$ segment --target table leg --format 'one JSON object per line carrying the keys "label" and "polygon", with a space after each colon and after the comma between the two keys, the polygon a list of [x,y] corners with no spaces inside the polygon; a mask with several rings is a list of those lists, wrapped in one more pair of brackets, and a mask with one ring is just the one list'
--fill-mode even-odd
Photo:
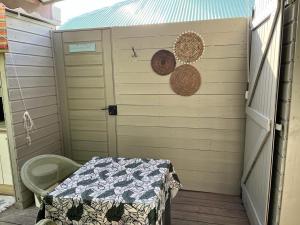
{"label": "table leg", "polygon": [[164,215],[165,213],[164,218],[164,225],[171,225],[171,201],[170,197],[169,197],[166,203],[165,210]]}

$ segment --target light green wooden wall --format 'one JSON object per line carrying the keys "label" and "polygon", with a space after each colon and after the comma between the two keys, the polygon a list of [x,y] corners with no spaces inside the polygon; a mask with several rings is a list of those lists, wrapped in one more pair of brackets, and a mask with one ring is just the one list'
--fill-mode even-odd
{"label": "light green wooden wall", "polygon": [[[54,28],[53,26],[36,20],[27,18],[22,15],[18,16],[12,13],[8,13],[7,22],[8,29],[9,53],[5,54],[5,70],[1,75],[3,87],[3,96],[5,103],[6,120],[8,127],[8,133],[12,164],[15,189],[18,206],[23,207],[30,205],[33,201],[33,194],[21,183],[20,171],[23,164],[29,159],[35,156],[48,153],[62,154],[62,140],[60,118],[58,111],[59,100],[57,95],[56,80],[54,69],[52,46],[51,32]],[[24,100],[27,108],[30,113],[35,125],[34,131],[31,136],[32,140],[32,146],[26,145],[25,130],[23,127],[23,119],[24,107],[21,100],[20,91],[16,77],[16,70],[19,77],[20,86],[22,87]]]}
{"label": "light green wooden wall", "polygon": [[296,1],[285,8],[284,12],[283,29],[282,51],[279,92],[278,97],[277,123],[282,124],[283,130],[275,132],[274,158],[274,162],[272,180],[271,206],[270,211],[270,223],[273,225],[278,225],[280,221],[280,216],[282,196],[283,181],[284,177],[287,151],[288,131],[290,117],[291,91],[293,82],[295,51],[297,28],[297,14],[298,8],[297,1]]}
{"label": "light green wooden wall", "polygon": [[[137,157],[145,157],[171,159],[177,171],[185,189],[230,194],[240,194],[240,181],[243,162],[244,129],[245,117],[245,94],[247,78],[247,19],[230,19],[185,23],[141,26],[112,29],[113,49],[113,59],[116,102],[118,106],[117,127],[118,152],[120,156]],[[153,72],[150,63],[152,55],[159,49],[166,49],[171,50],[176,39],[183,31],[194,30],[204,38],[205,50],[203,57],[194,66],[200,71],[202,78],[202,84],[200,89],[194,96],[186,97],[175,95],[169,85],[169,76],[159,76]],[[132,47],[136,50],[137,58],[132,57]]]}
{"label": "light green wooden wall", "polygon": [[[54,32],[55,50],[55,55],[62,103],[61,114],[63,117],[66,155],[77,161],[82,162],[89,160],[92,156],[101,156],[116,155],[115,118],[107,116],[107,111],[100,110],[110,104],[114,104],[114,93],[112,77],[112,65],[110,33],[109,29],[103,30],[97,30],[82,31]],[[74,53],[69,51],[69,45],[82,43],[96,43],[96,51],[90,52],[76,52]]]}
{"label": "light green wooden wall", "polygon": [[300,122],[300,107],[299,103],[300,93],[300,20],[299,12],[300,8],[299,0],[289,2],[291,3],[285,7],[284,18],[282,60],[281,81],[281,86],[279,90],[279,96],[277,122],[282,124],[283,128],[281,132],[277,131],[277,141],[275,147],[275,160],[273,181],[272,205],[270,217],[272,225],[283,225],[287,224],[291,225],[295,225],[299,224],[299,217],[300,197],[299,193],[300,187],[299,165],[300,156],[299,152]]}
{"label": "light green wooden wall", "polygon": [[[64,141],[66,151],[70,157],[78,161],[85,161],[96,155],[104,156],[111,155],[135,157],[168,158],[174,163],[185,189],[232,194],[240,194],[240,180],[243,161],[245,110],[244,98],[247,79],[247,19],[231,19],[227,20],[203,21],[199,22],[103,29],[98,29],[71,31],[54,31],[55,57],[61,97],[61,111],[64,127]],[[202,59],[195,64],[202,76],[202,86],[197,94],[188,98],[175,95],[169,86],[169,76],[158,76],[151,70],[150,59],[158,49],[171,49],[178,35],[187,30],[194,30],[203,36],[206,48]],[[75,43],[96,43],[96,52],[69,53],[68,45]],[[114,103],[118,104],[118,117],[109,116],[102,108]],[[138,58],[132,58],[132,46],[137,50]]]}

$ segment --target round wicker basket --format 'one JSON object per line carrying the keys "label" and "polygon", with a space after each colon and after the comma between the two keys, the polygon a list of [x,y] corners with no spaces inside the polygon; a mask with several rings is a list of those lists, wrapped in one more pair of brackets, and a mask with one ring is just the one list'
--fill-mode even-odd
{"label": "round wicker basket", "polygon": [[189,64],[195,62],[200,58],[204,51],[204,43],[201,37],[201,36],[194,32],[185,32],[177,38],[177,39],[174,46],[174,53],[179,61]]}
{"label": "round wicker basket", "polygon": [[181,65],[175,69],[170,78],[170,85],[173,91],[177,94],[183,96],[190,96],[194,94],[199,90],[201,83],[201,76],[197,69],[194,67],[190,65]]}
{"label": "round wicker basket", "polygon": [[175,57],[173,53],[167,50],[160,50],[154,54],[151,60],[151,64],[153,71],[160,75],[167,75],[174,71],[174,70],[176,66],[176,61]]}

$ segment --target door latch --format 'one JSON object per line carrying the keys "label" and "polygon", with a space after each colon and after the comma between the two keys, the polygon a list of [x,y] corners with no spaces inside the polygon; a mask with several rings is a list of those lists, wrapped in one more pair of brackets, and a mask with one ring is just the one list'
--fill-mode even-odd
{"label": "door latch", "polygon": [[282,124],[280,124],[276,123],[275,125],[275,129],[278,131],[282,131],[283,127]]}
{"label": "door latch", "polygon": [[108,110],[109,115],[117,115],[118,111],[117,110],[117,105],[109,105],[108,107],[100,109],[103,110]]}

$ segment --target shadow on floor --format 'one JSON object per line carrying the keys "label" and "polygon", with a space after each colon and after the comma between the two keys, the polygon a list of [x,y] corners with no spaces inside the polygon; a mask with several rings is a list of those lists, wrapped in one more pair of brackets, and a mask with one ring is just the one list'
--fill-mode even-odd
{"label": "shadow on floor", "polygon": [[[172,208],[172,225],[249,225],[248,219],[245,212],[241,199],[237,196],[231,196],[218,194],[186,191],[180,191],[177,197],[173,200],[171,208]],[[20,210],[13,207],[3,213],[0,214],[0,225],[34,225],[38,209],[34,206],[24,210]]]}
{"label": "shadow on floor", "polygon": [[0,214],[0,225],[34,225],[35,223],[36,217],[38,210],[39,209],[34,206],[32,206],[28,208],[23,210],[15,208],[14,205],[7,210],[1,213]]}

